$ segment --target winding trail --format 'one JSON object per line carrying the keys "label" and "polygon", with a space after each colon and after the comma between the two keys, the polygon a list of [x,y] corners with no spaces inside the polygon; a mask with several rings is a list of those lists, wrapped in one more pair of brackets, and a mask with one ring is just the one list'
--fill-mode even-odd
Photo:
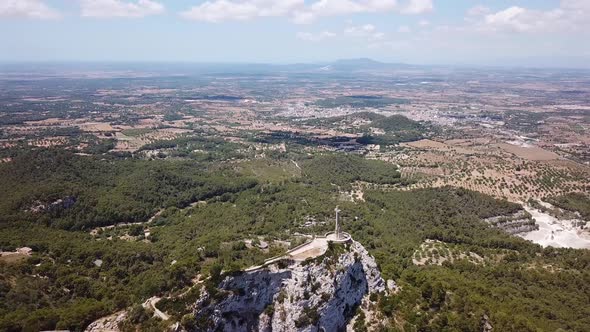
{"label": "winding trail", "polygon": [[122,223],[106,226],[97,227],[91,230],[90,235],[97,236],[100,230],[104,231],[109,229],[113,229],[119,227],[123,227],[135,225],[142,225],[151,223],[156,218],[163,213],[165,209],[161,209],[152,216],[145,222]]}
{"label": "winding trail", "polygon": [[162,299],[159,297],[151,297],[143,303],[143,307],[147,309],[150,309],[154,311],[154,315],[165,321],[170,319],[169,315],[159,310],[156,306],[156,304]]}

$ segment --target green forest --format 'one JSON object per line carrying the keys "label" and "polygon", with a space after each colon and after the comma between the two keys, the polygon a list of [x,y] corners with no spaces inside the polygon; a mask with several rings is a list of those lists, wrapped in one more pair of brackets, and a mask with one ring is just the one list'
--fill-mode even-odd
{"label": "green forest", "polygon": [[310,160],[304,162],[303,171],[304,169],[305,181],[316,184],[334,184],[345,188],[349,188],[351,184],[357,181],[367,182],[377,184],[396,184],[402,182],[400,178],[400,174],[394,166],[386,162],[375,160],[367,160],[357,155],[333,154],[329,154],[316,157]]}
{"label": "green forest", "polygon": [[350,96],[341,96],[337,97],[318,100],[315,104],[320,107],[327,108],[333,108],[346,106],[350,107],[359,108],[377,108],[386,106],[391,105],[408,104],[410,102],[406,99],[392,98],[380,96],[360,95],[352,95]]}
{"label": "green forest", "polygon": [[[402,287],[400,292],[390,296],[378,295],[379,310],[397,323],[384,331],[480,331],[482,316],[487,315],[495,331],[588,331],[590,317],[590,250],[545,248],[488,226],[482,219],[517,212],[521,206],[471,191],[449,187],[408,191],[365,190],[364,201],[340,201],[339,192],[351,188],[355,181],[389,185],[403,184],[398,171],[393,165],[356,156],[332,153],[300,157],[301,171],[290,176],[263,176],[266,168],[251,172],[256,165],[238,160],[232,163],[184,158],[150,160],[112,155],[81,156],[63,150],[35,149],[14,152],[12,162],[0,164],[0,249],[7,252],[26,245],[34,250],[32,256],[15,262],[0,261],[0,331],[33,331],[57,329],[80,331],[96,319],[126,308],[131,308],[125,330],[162,331],[163,323],[147,315],[139,305],[149,297],[184,292],[198,274],[218,280],[221,272],[230,273],[261,262],[281,252],[281,247],[271,245],[268,251],[244,246],[247,239],[288,240],[295,232],[322,233],[332,228],[330,222],[335,204],[341,206],[344,229],[365,246],[376,259],[385,279],[393,279]],[[441,241],[457,252],[476,254],[483,259],[478,263],[463,259],[436,264],[417,265],[413,263],[414,254],[427,239]],[[191,293],[186,303],[162,302],[162,308],[189,329],[193,322],[184,318],[195,295]],[[584,204],[576,196],[554,203],[584,213]],[[309,215],[329,222],[305,229],[301,226]],[[268,164],[279,165],[286,161],[277,159]],[[114,228],[105,227],[122,223],[134,223]],[[174,147],[191,144],[179,140]]]}
{"label": "green forest", "polygon": [[548,202],[558,207],[569,211],[573,211],[579,213],[582,218],[586,220],[590,220],[590,198],[587,194],[579,193],[572,193],[554,197],[548,198]]}
{"label": "green forest", "polygon": [[[371,112],[359,112],[348,115],[308,120],[305,123],[315,126],[320,126],[333,129],[338,129],[343,123],[350,124],[359,121],[363,124],[355,126],[353,129],[348,129],[349,132],[362,135],[357,139],[357,143],[366,144],[390,145],[402,142],[413,141],[425,138],[430,131],[434,130],[430,124],[412,120],[403,115],[397,114],[386,116]],[[377,129],[382,132],[378,134],[373,133],[373,129]]]}

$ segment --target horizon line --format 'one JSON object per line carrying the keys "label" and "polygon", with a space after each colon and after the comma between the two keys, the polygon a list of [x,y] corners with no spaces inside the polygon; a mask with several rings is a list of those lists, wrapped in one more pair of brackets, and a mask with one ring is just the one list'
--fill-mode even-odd
{"label": "horizon line", "polygon": [[520,64],[474,63],[459,62],[457,63],[419,63],[383,61],[365,57],[359,57],[357,58],[345,58],[333,60],[301,61],[292,62],[254,61],[220,61],[198,60],[163,60],[159,59],[147,60],[126,60],[120,59],[112,60],[77,60],[67,59],[59,60],[55,59],[47,60],[0,60],[0,66],[11,65],[30,65],[34,64],[41,65],[59,65],[76,64],[81,65],[86,64],[90,65],[95,64],[166,64],[189,65],[234,65],[283,66],[308,65],[329,65],[334,64],[340,61],[357,61],[362,60],[384,65],[395,65],[421,67],[436,67],[447,68],[451,67],[460,68],[494,68],[543,69],[547,70],[551,69],[574,70],[572,69],[585,70],[590,70],[590,64],[587,66],[558,64],[552,65],[546,64],[526,65]]}

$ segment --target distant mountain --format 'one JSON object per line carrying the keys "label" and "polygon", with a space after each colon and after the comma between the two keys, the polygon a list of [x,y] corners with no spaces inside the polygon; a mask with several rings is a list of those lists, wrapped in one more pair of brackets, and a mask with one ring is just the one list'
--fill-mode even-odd
{"label": "distant mountain", "polygon": [[334,62],[331,65],[333,68],[342,70],[351,69],[372,69],[377,68],[388,67],[389,64],[384,63],[367,58],[359,58],[357,59],[341,59]]}
{"label": "distant mountain", "polygon": [[340,59],[320,68],[325,71],[351,72],[358,71],[390,70],[400,69],[404,69],[417,68],[418,66],[399,63],[387,63],[381,62],[368,58],[359,58],[355,59]]}
{"label": "distant mountain", "polygon": [[360,72],[379,72],[410,69],[423,69],[423,66],[398,63],[386,63],[367,58],[357,58],[355,59],[342,59],[330,62],[280,64],[252,63],[202,63],[132,62],[59,62],[37,63],[0,63],[0,73],[27,71],[50,76],[61,75],[69,71],[68,75],[78,74],[84,76],[85,71],[111,71],[115,76],[119,71],[122,76],[136,75],[140,73],[144,75],[176,75],[180,76],[208,74],[223,75],[249,75],[275,73],[280,72],[293,73],[344,74]]}
{"label": "distant mountain", "polygon": [[351,59],[340,59],[333,62],[334,65],[340,65],[359,66],[369,66],[382,65],[385,63],[368,58],[355,58]]}
{"label": "distant mountain", "polygon": [[369,71],[381,71],[407,69],[414,69],[421,68],[421,66],[398,63],[387,63],[381,62],[368,58],[358,58],[354,59],[342,59],[331,62],[307,63],[300,63],[280,65],[268,65],[265,69],[272,71],[301,72],[326,73],[343,73]]}

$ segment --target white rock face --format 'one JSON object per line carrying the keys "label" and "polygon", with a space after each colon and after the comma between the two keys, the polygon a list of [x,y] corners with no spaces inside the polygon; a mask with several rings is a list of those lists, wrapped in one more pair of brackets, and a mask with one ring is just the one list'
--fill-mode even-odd
{"label": "white rock face", "polygon": [[335,331],[344,330],[348,322],[363,299],[367,294],[387,291],[385,285],[375,262],[362,245],[353,241],[341,255],[327,254],[310,262],[296,263],[292,261],[288,267],[280,268],[276,264],[263,269],[227,278],[221,283],[219,288],[227,291],[217,303],[206,294],[197,302],[196,319],[208,319],[209,323],[205,330],[242,331],[271,331],[275,332],[286,331]]}
{"label": "white rock face", "polygon": [[586,229],[581,229],[574,225],[580,220],[561,220],[539,210],[525,205],[526,210],[533,216],[539,226],[538,230],[519,235],[523,238],[546,247],[549,246],[559,248],[563,247],[567,248],[586,249],[590,249],[590,232]]}
{"label": "white rock face", "polygon": [[120,330],[118,324],[126,319],[127,315],[127,311],[121,311],[116,313],[99,319],[90,324],[85,330],[85,332],[119,332]]}

